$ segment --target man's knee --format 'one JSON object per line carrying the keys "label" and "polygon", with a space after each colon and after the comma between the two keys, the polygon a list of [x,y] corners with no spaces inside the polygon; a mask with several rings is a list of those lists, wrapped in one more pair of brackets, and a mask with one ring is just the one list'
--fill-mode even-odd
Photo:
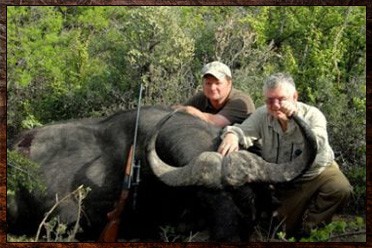
{"label": "man's knee", "polygon": [[320,191],[318,196],[317,201],[319,205],[317,206],[323,206],[324,208],[328,208],[332,206],[333,205],[335,209],[334,210],[341,208],[347,203],[351,196],[353,191],[352,186],[346,181],[340,182],[342,181],[336,181],[336,180],[332,182],[334,183],[329,182],[328,185],[324,186]]}
{"label": "man's knee", "polygon": [[340,201],[344,203],[349,200],[353,192],[353,189],[351,185],[349,184],[343,184],[338,186],[334,194]]}
{"label": "man's knee", "polygon": [[327,179],[326,183],[321,186],[321,188],[320,192],[324,193],[326,197],[331,196],[332,199],[336,199],[338,201],[344,202],[348,200],[352,194],[353,190],[353,189],[345,175],[341,172],[337,164],[335,162],[335,165],[327,169],[329,170],[324,171],[323,181],[325,177]]}

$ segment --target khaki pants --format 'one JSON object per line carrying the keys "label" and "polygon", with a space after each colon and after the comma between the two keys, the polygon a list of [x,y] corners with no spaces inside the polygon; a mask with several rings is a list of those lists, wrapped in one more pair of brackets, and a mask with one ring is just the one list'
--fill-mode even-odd
{"label": "khaki pants", "polygon": [[330,222],[334,213],[343,205],[346,203],[352,192],[352,188],[348,180],[340,170],[336,162],[333,162],[333,164],[325,168],[325,170],[319,175],[309,180],[297,182],[291,187],[278,187],[276,194],[282,205],[279,207],[278,212],[280,220],[284,220],[284,229],[288,237],[295,235],[302,230],[309,231],[314,227],[318,226],[321,224],[326,224]]}

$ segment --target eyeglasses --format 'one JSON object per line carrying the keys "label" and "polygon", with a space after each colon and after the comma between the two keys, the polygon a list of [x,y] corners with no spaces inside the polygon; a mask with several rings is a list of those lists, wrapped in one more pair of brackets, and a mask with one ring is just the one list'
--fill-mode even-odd
{"label": "eyeglasses", "polygon": [[272,105],[276,103],[277,101],[280,105],[283,101],[285,101],[288,99],[285,97],[280,97],[278,98],[267,98],[265,101],[266,104],[268,105]]}

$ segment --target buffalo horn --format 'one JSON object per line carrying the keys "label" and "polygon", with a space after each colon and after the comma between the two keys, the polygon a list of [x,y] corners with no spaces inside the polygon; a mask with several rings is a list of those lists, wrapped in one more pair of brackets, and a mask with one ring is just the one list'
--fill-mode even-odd
{"label": "buffalo horn", "polygon": [[176,186],[203,185],[209,187],[220,188],[224,185],[240,186],[246,183],[255,182],[266,182],[270,183],[287,182],[293,180],[303,174],[312,164],[315,158],[317,151],[317,146],[316,139],[310,128],[301,117],[294,115],[293,118],[299,127],[305,140],[305,144],[302,153],[291,162],[276,164],[267,162],[257,155],[244,150],[232,153],[225,157],[216,152],[204,152],[192,160],[188,165],[181,167],[173,167],[165,163],[158,157],[155,146],[157,136],[162,125],[173,116],[173,112],[162,119],[157,125],[152,133],[147,148],[147,157],[154,174],[167,185]]}

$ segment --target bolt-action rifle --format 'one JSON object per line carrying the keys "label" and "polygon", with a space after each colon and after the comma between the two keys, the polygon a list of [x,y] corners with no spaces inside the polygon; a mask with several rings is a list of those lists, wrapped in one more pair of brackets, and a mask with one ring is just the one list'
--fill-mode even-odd
{"label": "bolt-action rifle", "polygon": [[[108,222],[102,232],[99,238],[98,242],[116,242],[117,240],[119,228],[121,220],[121,216],[125,206],[132,186],[136,186],[139,182],[140,162],[141,161],[135,162],[135,152],[137,140],[138,127],[139,123],[140,106],[141,102],[143,88],[141,83],[138,102],[136,119],[135,126],[135,130],[133,143],[130,148],[124,170],[124,176],[121,193],[118,199],[115,204],[115,208],[107,214]],[[133,198],[133,207],[135,207],[136,194],[137,194],[135,187]]]}

